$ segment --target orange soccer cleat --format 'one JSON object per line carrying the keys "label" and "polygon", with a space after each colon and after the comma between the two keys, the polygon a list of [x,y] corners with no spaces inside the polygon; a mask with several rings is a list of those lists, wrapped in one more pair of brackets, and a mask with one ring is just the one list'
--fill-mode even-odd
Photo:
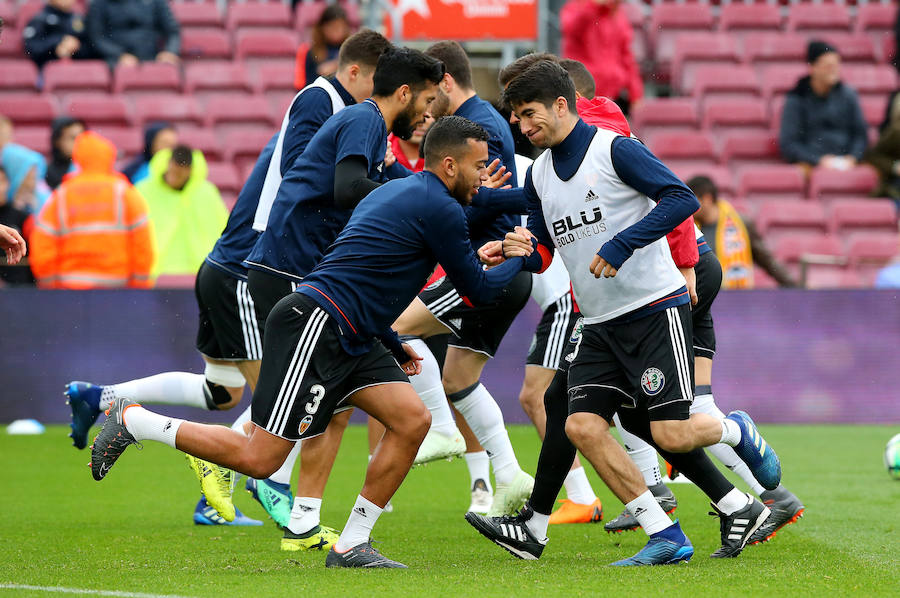
{"label": "orange soccer cleat", "polygon": [[551,514],[549,521],[550,524],[587,523],[595,523],[602,521],[602,505],[600,499],[595,499],[593,503],[587,505],[576,503],[568,499],[560,500],[562,504],[556,511]]}

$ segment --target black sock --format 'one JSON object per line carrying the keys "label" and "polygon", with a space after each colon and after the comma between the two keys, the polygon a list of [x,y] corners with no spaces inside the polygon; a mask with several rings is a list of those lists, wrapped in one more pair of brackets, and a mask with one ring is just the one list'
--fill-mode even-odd
{"label": "black sock", "polygon": [[575,448],[565,433],[565,425],[568,414],[567,385],[567,373],[558,371],[545,393],[544,400],[546,415],[546,432],[539,456],[534,487],[529,504],[537,513],[550,514],[575,457]]}

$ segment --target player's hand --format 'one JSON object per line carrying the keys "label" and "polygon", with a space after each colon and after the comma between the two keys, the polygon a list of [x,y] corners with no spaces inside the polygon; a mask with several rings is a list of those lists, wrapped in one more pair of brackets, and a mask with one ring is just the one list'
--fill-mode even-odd
{"label": "player's hand", "polygon": [[7,263],[10,265],[16,265],[26,253],[26,242],[16,229],[4,225],[0,225],[0,247],[5,251]]}
{"label": "player's hand", "polygon": [[180,59],[178,55],[172,52],[166,51],[162,51],[157,54],[156,59],[157,62],[165,63],[174,65],[178,65],[180,63]]}
{"label": "player's hand", "polygon": [[495,189],[504,187],[509,179],[512,175],[512,173],[507,171],[506,167],[500,165],[500,161],[499,158],[493,161],[488,165],[487,170],[489,174],[487,180],[482,183],[483,187],[491,188]]}
{"label": "player's hand", "polygon": [[386,151],[384,159],[384,167],[387,168],[391,167],[396,161],[396,157],[392,150],[392,146],[388,145]]}
{"label": "player's hand", "polygon": [[477,254],[481,262],[489,267],[497,266],[505,260],[502,253],[502,241],[494,241],[489,241],[480,248],[478,249]]}
{"label": "player's hand", "polygon": [[139,62],[138,58],[132,54],[124,53],[120,55],[118,61],[118,65],[127,67],[138,66]]}
{"label": "player's hand", "polygon": [[528,257],[533,253],[534,249],[532,242],[534,235],[524,227],[516,226],[513,232],[507,233],[505,238],[502,243],[502,254],[504,258],[519,257]]}
{"label": "player's hand", "polygon": [[615,277],[617,273],[617,269],[615,268],[599,255],[596,255],[592,261],[589,269],[593,274],[595,278],[601,278],[599,277],[610,278]]}
{"label": "player's hand", "polygon": [[417,354],[415,350],[407,343],[403,343],[402,347],[404,351],[409,358],[409,360],[401,364],[401,367],[405,373],[409,376],[420,374],[422,370],[421,362],[423,358]]}
{"label": "player's hand", "polygon": [[679,270],[685,279],[686,285],[691,301],[691,305],[694,306],[698,304],[698,296],[696,290],[696,276],[694,268],[690,267],[691,268],[679,268]]}

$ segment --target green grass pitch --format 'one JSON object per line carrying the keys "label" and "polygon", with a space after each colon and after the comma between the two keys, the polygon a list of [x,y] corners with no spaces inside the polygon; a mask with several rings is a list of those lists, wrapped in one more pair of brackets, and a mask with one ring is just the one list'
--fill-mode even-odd
{"label": "green grass pitch", "polygon": [[[373,534],[385,554],[409,565],[409,571],[325,570],[323,553],[284,553],[279,550],[280,533],[270,521],[260,528],[194,527],[190,518],[200,490],[182,455],[151,441],[141,451],[131,446],[104,482],[94,483],[86,466],[90,453],[72,448],[61,426],[51,426],[42,437],[13,437],[0,433],[0,454],[6,478],[0,501],[0,596],[49,595],[46,591],[14,589],[12,585],[203,597],[434,596],[715,596],[900,596],[900,482],[891,480],[882,465],[883,445],[898,430],[885,426],[763,426],[763,432],[782,457],[785,484],[805,502],[807,515],[766,544],[747,548],[737,560],[714,560],[707,557],[718,545],[718,524],[701,493],[691,485],[673,485],[680,503],[676,514],[697,550],[690,564],[651,568],[612,569],[608,563],[638,551],[646,541],[641,531],[614,536],[604,533],[602,524],[551,526],[550,541],[540,562],[518,561],[477,534],[462,518],[468,503],[468,475],[463,461],[441,462],[413,470],[393,500],[395,512],[381,516]],[[323,523],[341,528],[362,482],[366,463],[365,428],[350,426],[324,499]],[[509,432],[523,467],[533,472],[540,446],[534,432],[525,426],[512,426]],[[623,507],[591,472],[591,480],[604,505],[604,521],[617,515]],[[234,501],[247,515],[263,519],[263,510],[241,489]]]}

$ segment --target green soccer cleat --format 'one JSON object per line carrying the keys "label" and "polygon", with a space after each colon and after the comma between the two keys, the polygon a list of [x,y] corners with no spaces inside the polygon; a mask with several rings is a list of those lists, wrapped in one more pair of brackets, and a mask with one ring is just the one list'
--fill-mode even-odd
{"label": "green soccer cleat", "polygon": [[218,465],[198,458],[185,453],[188,463],[201,483],[201,490],[210,506],[227,522],[235,521],[236,511],[232,499],[234,480],[234,472]]}
{"label": "green soccer cleat", "polygon": [[295,534],[286,527],[281,542],[281,550],[286,551],[329,551],[339,538],[340,532],[333,528],[317,525],[315,528],[303,534]]}
{"label": "green soccer cleat", "polygon": [[276,482],[269,479],[259,480],[249,477],[244,488],[258,501],[280,529],[287,529],[293,504],[293,496],[289,485]]}

